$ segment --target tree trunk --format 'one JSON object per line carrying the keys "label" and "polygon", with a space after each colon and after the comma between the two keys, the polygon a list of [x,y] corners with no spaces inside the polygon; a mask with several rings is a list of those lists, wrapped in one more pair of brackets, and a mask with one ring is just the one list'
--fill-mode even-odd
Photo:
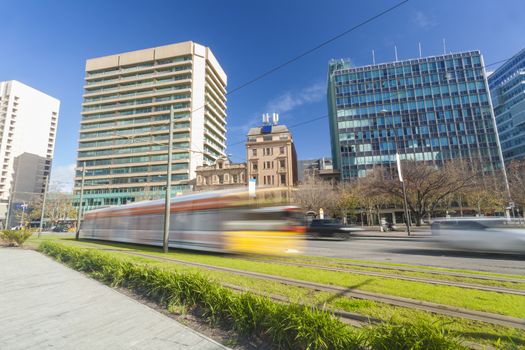
{"label": "tree trunk", "polygon": [[419,227],[421,226],[422,222],[422,213],[420,211],[416,211],[415,213],[416,217],[416,226]]}

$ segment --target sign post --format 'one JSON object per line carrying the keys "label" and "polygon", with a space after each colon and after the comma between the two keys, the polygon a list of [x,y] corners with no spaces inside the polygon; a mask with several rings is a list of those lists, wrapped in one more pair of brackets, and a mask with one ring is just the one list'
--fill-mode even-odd
{"label": "sign post", "polygon": [[256,196],[256,179],[252,178],[253,179],[249,179],[248,185],[248,189],[249,197],[251,198],[255,198]]}

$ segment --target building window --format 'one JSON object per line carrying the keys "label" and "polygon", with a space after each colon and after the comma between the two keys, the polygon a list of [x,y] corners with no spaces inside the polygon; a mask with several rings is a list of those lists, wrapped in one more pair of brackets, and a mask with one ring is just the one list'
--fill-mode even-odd
{"label": "building window", "polygon": [[233,183],[237,183],[238,181],[238,175],[232,175],[232,181]]}
{"label": "building window", "polygon": [[257,156],[257,149],[255,148],[253,149],[252,150],[252,156]]}
{"label": "building window", "polygon": [[279,160],[280,169],[281,168],[285,168],[285,161],[286,160],[283,159]]}
{"label": "building window", "polygon": [[269,156],[267,155],[273,155],[273,148],[264,148],[263,151],[263,155]]}
{"label": "building window", "polygon": [[271,161],[265,161],[263,164],[264,169],[273,169],[273,162]]}
{"label": "building window", "polygon": [[280,176],[280,181],[281,185],[286,185],[286,176],[287,175],[283,174],[281,175]]}
{"label": "building window", "polygon": [[258,163],[256,162],[252,162],[252,169],[255,171],[259,170],[258,169]]}
{"label": "building window", "polygon": [[280,147],[279,150],[280,150],[280,154],[285,154],[285,147]]}
{"label": "building window", "polygon": [[219,184],[223,184],[224,183],[224,179],[223,175],[219,175],[218,178],[218,180]]}

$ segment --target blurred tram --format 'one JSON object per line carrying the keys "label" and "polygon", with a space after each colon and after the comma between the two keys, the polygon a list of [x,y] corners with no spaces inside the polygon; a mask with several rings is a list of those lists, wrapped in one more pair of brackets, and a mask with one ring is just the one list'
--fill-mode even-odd
{"label": "blurred tram", "polygon": [[[191,194],[171,198],[171,208],[169,246],[175,248],[219,252],[274,254],[296,253],[300,251],[305,232],[305,228],[297,207],[283,204],[282,193],[275,190],[257,191],[257,198],[250,198],[248,193],[244,188]],[[117,207],[111,207],[85,212],[80,231],[80,238],[162,246],[165,205],[165,200],[154,200],[134,203]]]}

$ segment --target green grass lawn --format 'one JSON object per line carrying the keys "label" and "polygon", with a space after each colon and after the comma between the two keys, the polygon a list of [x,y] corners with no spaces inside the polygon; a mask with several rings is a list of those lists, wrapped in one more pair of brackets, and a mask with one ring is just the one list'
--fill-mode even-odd
{"label": "green grass lawn", "polygon": [[404,297],[447,305],[517,317],[525,318],[525,297],[521,296],[438,285],[371,276],[367,276],[342,272],[327,271],[316,269],[245,260],[227,255],[202,254],[183,251],[171,251],[167,255],[161,252],[160,248],[136,246],[125,244],[84,242],[82,241],[77,244],[95,245],[99,247],[117,247],[136,252],[141,252],[160,257],[171,257],[181,260],[268,274],[307,281],[351,288],[356,288],[367,291]]}
{"label": "green grass lawn", "polygon": [[502,277],[523,279],[525,283],[525,275],[520,275],[506,274],[482,271],[471,270],[465,269],[454,269],[421,265],[416,265],[397,263],[386,262],[382,262],[367,260],[362,260],[342,258],[327,257],[311,256],[302,256],[300,255],[296,258],[303,258],[315,261],[315,263],[321,262],[328,263],[332,262],[337,264],[338,263],[358,263],[369,264],[387,267],[399,267],[414,268],[432,271],[443,272],[448,272],[465,273],[483,276],[487,276]]}
{"label": "green grass lawn", "polygon": [[[396,307],[371,301],[348,298],[325,292],[318,292],[305,288],[284,285],[277,282],[269,281],[256,278],[241,276],[226,272],[208,270],[196,267],[186,266],[170,262],[156,260],[152,258],[134,256],[119,252],[108,252],[111,254],[126,260],[174,271],[197,272],[202,274],[213,280],[249,289],[265,295],[276,295],[285,297],[292,301],[334,309],[355,312],[395,323],[426,322],[430,324],[442,324],[443,327],[466,340],[488,345],[493,344],[500,337],[503,345],[508,346],[514,345],[518,347],[525,346],[525,336],[519,330],[467,320],[430,314],[426,312],[412,309]],[[85,246],[108,246],[104,245],[80,242],[69,240],[59,240],[64,243]],[[135,247],[127,246],[126,250],[136,251]],[[147,247],[146,252],[157,250]],[[42,240],[54,240],[57,238],[46,238]],[[140,251],[144,252],[141,246]]]}
{"label": "green grass lawn", "polygon": [[[412,271],[403,271],[390,268],[372,267],[357,266],[353,265],[352,266],[328,260],[326,261],[321,259],[313,261],[307,261],[291,257],[287,258],[273,257],[272,260],[285,262],[289,262],[310,265],[315,265],[324,267],[348,269],[366,272],[377,272],[399,276],[427,278],[428,279],[443,281],[460,282],[483,286],[499,287],[517,290],[525,290],[525,280],[521,283],[506,281],[502,281],[486,279],[481,279],[470,277],[462,277],[450,275],[444,275]],[[488,275],[484,275],[484,277],[493,277]],[[508,278],[512,276],[504,276]]]}
{"label": "green grass lawn", "polygon": [[[475,290],[443,285],[434,285],[426,283],[348,273],[322,270],[314,268],[293,266],[264,262],[245,260],[235,256],[199,253],[184,251],[171,251],[166,255],[159,248],[116,243],[87,241],[75,241],[69,237],[58,236],[60,240],[74,244],[81,244],[107,248],[116,247],[136,252],[146,253],[160,257],[171,257],[181,260],[268,274],[278,276],[313,282],[356,289],[378,293],[398,296],[475,310],[489,312],[521,318],[525,318],[525,297],[517,295]],[[56,240],[57,236],[42,236],[40,240]],[[32,237],[31,242],[39,240]]]}

